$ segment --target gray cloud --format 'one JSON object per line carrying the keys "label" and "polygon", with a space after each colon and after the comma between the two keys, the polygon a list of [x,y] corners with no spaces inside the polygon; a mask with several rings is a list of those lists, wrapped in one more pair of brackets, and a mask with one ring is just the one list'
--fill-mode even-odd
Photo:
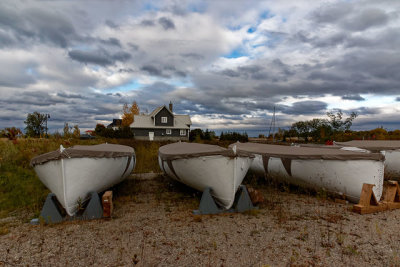
{"label": "gray cloud", "polygon": [[316,22],[321,23],[334,23],[344,18],[348,15],[351,14],[354,8],[350,3],[345,3],[341,2],[343,3],[328,5],[329,6],[324,6],[313,13],[312,17]]}
{"label": "gray cloud", "polygon": [[0,32],[0,48],[7,47],[16,44],[16,41],[13,36],[6,32]]}
{"label": "gray cloud", "polygon": [[121,61],[123,62],[131,58],[130,54],[126,52],[120,51],[110,55],[107,51],[100,49],[98,50],[93,51],[77,50],[72,50],[68,52],[69,57],[77,61],[88,64],[94,64],[104,66],[113,64],[117,61]]}
{"label": "gray cloud", "polygon": [[152,20],[145,19],[147,20],[143,20],[140,24],[143,26],[148,26],[152,27],[150,26],[155,26],[155,22]]}
{"label": "gray cloud", "polygon": [[17,96],[15,95],[11,98],[5,99],[1,101],[1,102],[5,103],[10,102],[14,104],[24,104],[36,106],[48,106],[55,105],[58,103],[63,103],[66,101],[62,98],[55,95],[51,95],[45,92],[37,91],[27,91],[22,95]]}
{"label": "gray cloud", "polygon": [[105,22],[106,25],[111,28],[116,29],[119,27],[118,25],[111,20],[108,20],[108,18]]}
{"label": "gray cloud", "polygon": [[160,66],[162,65],[157,66],[149,64],[141,67],[141,70],[149,74],[149,75],[167,78],[174,77],[178,77],[183,78],[187,76],[186,72],[181,70],[177,70],[174,65],[170,65]]}
{"label": "gray cloud", "polygon": [[369,28],[379,26],[385,25],[389,20],[389,16],[383,11],[381,9],[373,8],[369,8],[361,11],[361,12],[354,16],[346,20],[341,24],[347,29],[349,29],[353,31],[363,31]]}
{"label": "gray cloud", "polygon": [[73,59],[80,62],[85,63],[101,65],[103,66],[112,64],[113,63],[111,59],[108,54],[103,51],[90,51],[76,50],[72,50],[68,52],[68,55]]}
{"label": "gray cloud", "polygon": [[221,74],[226,76],[233,77],[239,77],[240,75],[240,73],[231,69],[226,69],[222,71],[221,70]]}
{"label": "gray cloud", "polygon": [[120,47],[121,47],[121,44],[119,40],[115,38],[110,38],[106,40],[101,40],[100,42],[104,44],[109,45]]}
{"label": "gray cloud", "polygon": [[350,100],[363,101],[366,99],[364,98],[358,94],[356,95],[348,94],[350,95],[346,95],[342,96],[342,99],[346,100]]}
{"label": "gray cloud", "polygon": [[158,23],[166,30],[175,29],[175,25],[173,21],[170,19],[165,17],[161,17],[160,19],[159,17]]}
{"label": "gray cloud", "polygon": [[162,71],[162,70],[153,65],[146,65],[142,67],[141,70],[144,71],[153,76],[163,76]]}
{"label": "gray cloud", "polygon": [[359,115],[378,115],[382,114],[382,110],[379,108],[361,107],[360,108],[354,109],[349,109],[347,113],[355,112],[356,113]]}
{"label": "gray cloud", "polygon": [[383,127],[389,130],[392,129],[399,129],[399,125],[398,116],[397,114],[391,114],[379,113],[377,117],[372,115],[363,117],[359,117],[355,120],[353,124],[352,129],[359,130],[373,129]]}
{"label": "gray cloud", "polygon": [[11,5],[7,5],[4,1],[0,6],[0,24],[5,29],[11,31],[18,40],[28,42],[33,40],[39,42],[47,42],[64,48],[67,47],[70,42],[78,38],[78,36],[73,25],[64,15],[47,10],[36,8],[16,8]]}
{"label": "gray cloud", "polygon": [[336,24],[347,30],[354,31],[363,31],[369,28],[373,27],[382,26],[388,23],[390,16],[386,12],[381,9],[372,7],[370,8],[359,7],[355,8],[351,3],[345,3],[337,3],[326,6],[313,13],[311,18],[318,23],[323,23]]}
{"label": "gray cloud", "polygon": [[58,91],[57,96],[64,98],[75,98],[82,99],[85,97],[81,96],[83,95],[70,93],[64,92],[59,92]]}
{"label": "gray cloud", "polygon": [[189,58],[196,60],[200,60],[204,59],[204,56],[201,55],[196,53],[181,53],[183,54],[179,54],[184,57]]}
{"label": "gray cloud", "polygon": [[[174,102],[177,112],[190,114],[196,117],[196,125],[253,130],[262,129],[270,117],[275,105],[282,126],[292,124],[301,114],[305,119],[324,116],[328,106],[323,98],[332,96],[355,102],[342,101],[346,106],[353,105],[352,110],[360,113],[358,128],[380,122],[396,126],[396,116],[387,116],[387,110],[396,111],[392,104],[382,103],[382,109],[374,107],[370,97],[391,96],[399,103],[400,55],[397,50],[400,45],[399,10],[400,4],[395,1],[377,2],[373,1],[351,2],[335,1],[328,5],[311,1],[307,6],[293,2],[272,2],[267,4],[261,1],[241,2],[228,6],[219,1],[177,3],[169,1],[153,2],[151,11],[147,9],[146,2],[85,2],[81,3],[50,1],[45,6],[31,0],[0,2],[0,61],[4,67],[0,71],[0,127],[22,125],[27,113],[35,111],[52,113],[52,128],[62,127],[65,121],[93,128],[95,124],[120,116],[122,103],[134,100],[150,111],[158,105]],[[240,51],[241,57],[235,58],[233,51]],[[330,103],[329,107],[338,108],[339,103]]]}
{"label": "gray cloud", "polygon": [[287,109],[282,110],[283,113],[290,114],[321,114],[321,112],[325,111],[327,107],[327,103],[320,101],[299,101],[301,102],[296,102],[290,107],[285,108]]}

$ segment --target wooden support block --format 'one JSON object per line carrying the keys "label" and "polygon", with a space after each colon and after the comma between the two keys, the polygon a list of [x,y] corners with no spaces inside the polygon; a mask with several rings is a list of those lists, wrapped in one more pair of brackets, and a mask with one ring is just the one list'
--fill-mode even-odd
{"label": "wooden support block", "polygon": [[388,209],[388,205],[385,203],[379,203],[376,198],[374,194],[372,189],[374,185],[372,184],[365,184],[364,182],[362,189],[359,202],[358,204],[353,206],[353,211],[358,213],[361,214],[365,214],[378,212],[383,211]]}
{"label": "wooden support block", "polygon": [[347,200],[345,199],[335,198],[334,202],[335,200],[335,203],[343,204],[347,204]]}
{"label": "wooden support block", "polygon": [[379,212],[384,211],[388,209],[388,206],[382,203],[377,204],[379,205],[367,206],[365,206],[357,204],[353,206],[353,211],[360,214],[367,214]]}
{"label": "wooden support block", "polygon": [[388,209],[399,209],[400,207],[400,187],[397,181],[388,181],[388,182],[385,186],[385,193],[382,202],[388,206]]}
{"label": "wooden support block", "polygon": [[111,216],[113,209],[112,197],[113,197],[112,191],[107,191],[103,194],[102,198],[103,212],[103,217],[111,217]]}
{"label": "wooden support block", "polygon": [[265,200],[261,192],[260,191],[248,186],[246,186],[247,188],[247,190],[253,205],[256,205],[264,202]]}

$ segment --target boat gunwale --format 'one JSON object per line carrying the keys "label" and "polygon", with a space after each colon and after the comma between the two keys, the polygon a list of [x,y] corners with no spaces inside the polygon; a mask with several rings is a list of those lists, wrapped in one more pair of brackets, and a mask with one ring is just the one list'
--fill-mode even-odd
{"label": "boat gunwale", "polygon": [[[231,148],[225,148],[218,146],[214,145],[194,143],[181,142],[179,143],[175,143],[163,146],[159,148],[158,155],[162,160],[169,160],[201,157],[208,156],[212,156],[219,155],[232,158],[241,157],[247,157],[254,158],[254,153],[250,153],[245,151],[241,151],[235,150]],[[185,146],[187,147],[187,151],[174,153],[175,152],[163,152],[163,150],[170,149],[175,146],[182,146],[178,148],[181,149]],[[206,147],[209,149],[204,151],[198,149],[202,147]],[[197,147],[197,150],[192,148]],[[194,151],[190,151],[191,148]]]}
{"label": "boat gunwale", "polygon": [[[46,162],[53,161],[70,158],[110,158],[129,157],[136,156],[134,148],[128,146],[112,144],[102,144],[98,145],[79,146],[74,146],[61,150],[60,148],[54,151],[49,152],[36,156],[31,159],[30,165],[33,167],[37,165],[45,164]],[[108,147],[108,149],[96,149],[100,147]],[[120,150],[116,149],[109,149],[112,148],[120,148]],[[122,147],[125,151],[121,150]]]}
{"label": "boat gunwale", "polygon": [[[290,146],[271,145],[267,144],[247,143],[236,143],[229,146],[236,145],[238,153],[242,153],[243,152],[262,155],[270,157],[275,157],[289,159],[298,159],[307,160],[311,159],[332,160],[340,160],[344,161],[351,160],[365,160],[384,161],[386,156],[381,153],[366,153],[347,151],[343,150],[339,153],[332,153],[334,150],[322,148],[313,148],[311,149],[307,147],[296,147],[295,149]],[[269,152],[268,147],[276,150],[277,146],[287,150],[291,147],[293,151],[285,151],[279,152],[273,151]],[[308,153],[297,153],[301,150],[306,151],[308,150]],[[317,151],[311,151],[317,149],[321,150],[321,153],[317,153]],[[246,147],[246,144],[250,144],[254,147]],[[327,151],[330,151],[330,153],[322,153]],[[293,150],[298,149],[298,152]]]}

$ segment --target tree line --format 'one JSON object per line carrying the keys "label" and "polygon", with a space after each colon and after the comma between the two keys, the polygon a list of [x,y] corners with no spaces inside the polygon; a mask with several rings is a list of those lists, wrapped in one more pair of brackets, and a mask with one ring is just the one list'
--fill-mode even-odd
{"label": "tree line", "polygon": [[[354,120],[359,116],[354,111],[345,119],[343,112],[339,110],[338,112],[327,112],[327,119],[315,118],[311,120],[294,122],[288,130],[279,129],[277,134],[275,136],[276,139],[282,141],[297,141],[327,143],[334,141],[367,140],[400,140],[400,130],[388,131],[380,127],[372,130],[362,131],[353,131],[350,129]],[[272,139],[272,136],[268,137]]]}
{"label": "tree line", "polygon": [[353,121],[358,115],[354,112],[351,113],[349,117],[345,118],[344,119],[343,112],[339,110],[336,114],[332,112],[327,112],[328,119],[315,118],[311,120],[305,121],[300,121],[293,123],[290,129],[285,131],[281,133],[283,140],[294,137],[301,138],[306,142],[309,140],[316,142],[325,142],[330,140],[343,141],[344,137],[344,133],[348,132],[352,125]]}
{"label": "tree line", "polygon": [[221,132],[220,136],[218,138],[217,136],[214,131],[211,131],[207,129],[204,131],[201,129],[198,128],[191,130],[189,136],[189,140],[192,142],[207,141],[211,141],[217,139],[217,138],[221,141],[229,141],[234,142],[238,141],[242,142],[246,142],[248,141],[248,137],[247,133],[229,132]]}
{"label": "tree line", "polygon": [[[353,112],[345,119],[343,112],[339,110],[338,112],[327,112],[327,119],[317,118],[305,121],[299,121],[292,124],[288,130],[278,129],[278,133],[274,135],[274,139],[282,141],[309,141],[322,143],[331,141],[366,140],[400,140],[400,130],[388,131],[381,127],[367,131],[351,131],[350,129],[354,120],[358,115]],[[129,126],[133,121],[134,115],[140,114],[140,109],[134,100],[131,105],[123,104],[122,125],[115,129],[106,127],[102,124],[97,124],[94,133],[97,136],[112,138],[134,138],[133,134]],[[190,131],[189,138],[190,142],[204,140],[210,141],[218,139],[222,141],[233,141],[248,142],[248,137],[247,133],[228,132],[222,132],[218,138],[214,131],[198,129],[194,129]],[[47,114],[42,114],[38,112],[28,113],[27,118],[24,122],[26,125],[25,132],[25,136],[30,137],[44,137],[47,132]],[[57,132],[52,135],[56,137],[79,138],[81,135],[78,125],[70,126],[65,122],[62,134]],[[15,127],[11,127],[0,130],[0,136],[13,140],[24,135],[20,129]],[[258,137],[264,137],[263,134]]]}

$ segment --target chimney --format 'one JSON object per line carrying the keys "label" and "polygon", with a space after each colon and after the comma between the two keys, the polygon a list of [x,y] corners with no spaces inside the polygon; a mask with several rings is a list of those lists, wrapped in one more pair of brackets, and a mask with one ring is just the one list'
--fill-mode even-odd
{"label": "chimney", "polygon": [[170,101],[169,105],[169,109],[171,112],[172,114],[173,112],[173,105],[171,101]]}

